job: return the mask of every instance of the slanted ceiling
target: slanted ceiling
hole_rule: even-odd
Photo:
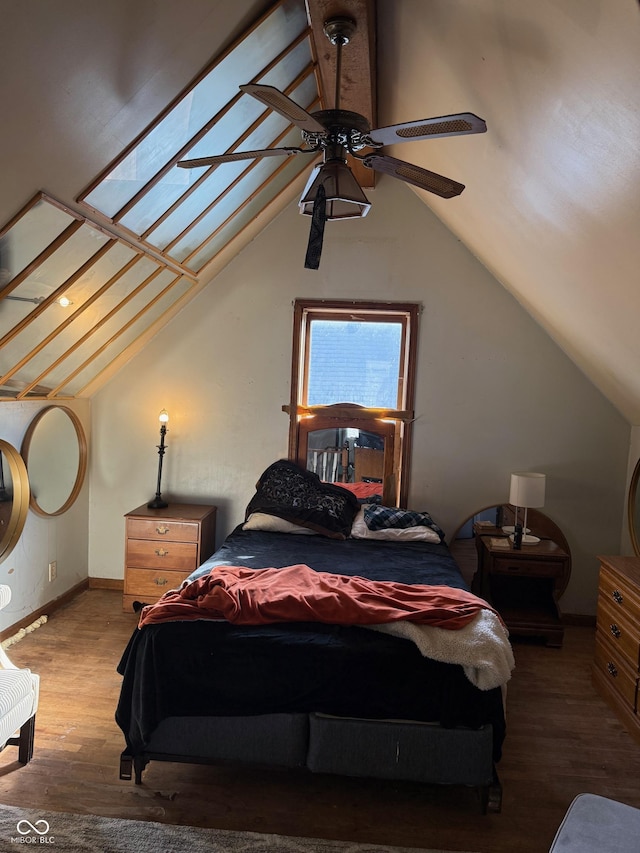
[[[294,203],[310,165],[309,157],[236,164],[191,173],[175,168],[176,159],[242,148],[299,144],[299,134],[238,91],[238,83],[269,81],[311,110],[332,104],[332,49],[320,31],[325,16],[347,12],[357,19],[377,9],[377,64],[365,65],[374,32],[354,47],[354,66],[345,70],[345,107],[366,114],[375,126],[470,110],[486,120],[489,132],[480,136],[422,141],[390,148],[388,153],[466,184],[461,197],[445,200],[414,190],[547,331],[632,424],[640,424],[640,288],[638,234],[640,223],[640,10],[637,0],[380,0],[376,3],[353,0],[287,0],[275,5],[261,0],[106,0],[102,3],[26,0],[3,5],[4,46],[0,56],[0,95],[4,117],[0,144],[0,234],[0,397],[89,396],[287,204]],[[57,300],[66,295],[72,304],[64,308]],[[234,43],[248,39],[234,54]]]

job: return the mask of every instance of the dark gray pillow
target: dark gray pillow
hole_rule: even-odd
[[[354,518],[359,508],[358,500],[352,493],[336,485],[322,482],[317,475],[288,460],[279,460],[268,467],[261,476],[256,486],[256,493],[247,506],[245,520],[253,511],[270,514],[315,531],[331,538],[344,539],[349,535]]]

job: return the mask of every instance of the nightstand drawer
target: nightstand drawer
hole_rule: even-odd
[[[185,542],[198,542],[200,526],[196,523],[174,520],[166,520],[128,518],[127,523],[127,537],[133,539],[166,540]]]
[[[171,541],[160,541],[128,539],[126,545],[126,562],[128,567],[157,568],[164,568],[168,570],[191,572],[197,567],[197,544]]]
[[[500,555],[494,555],[490,570],[491,574],[517,575],[524,577],[558,578],[563,570],[563,562],[556,560],[538,560],[526,557],[526,552],[523,548],[522,556]]]
[[[125,580],[125,594],[135,595],[145,602],[154,602],[168,590],[179,588],[189,573],[174,571],[166,571],[147,569],[137,569],[127,572]]]
[[[629,621],[621,610],[607,599],[599,595],[597,610],[597,623],[598,629],[607,639],[609,643],[617,649],[619,654],[623,656],[633,668],[637,671],[640,664],[640,633],[636,623]]]
[[[637,708],[637,693],[638,675],[628,665],[617,649],[613,648],[608,640],[604,642],[599,631],[596,636],[595,653],[595,668],[618,693],[629,708],[635,712]]]

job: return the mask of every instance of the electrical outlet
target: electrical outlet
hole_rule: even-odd
[[[49,583],[55,580],[57,576],[57,561],[53,561],[49,563],[48,569],[49,577]]]

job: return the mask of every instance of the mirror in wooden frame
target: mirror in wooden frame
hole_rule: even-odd
[[[55,516],[66,512],[76,500],[84,480],[87,464],[87,446],[85,434],[81,423],[75,412],[65,406],[53,405],[40,410],[29,425],[23,441],[21,451],[27,468],[31,490],[30,507],[38,514],[44,516]]]
[[[29,505],[30,490],[26,466],[18,451],[8,442],[0,439],[0,561],[6,559],[17,543],[23,530]]]

